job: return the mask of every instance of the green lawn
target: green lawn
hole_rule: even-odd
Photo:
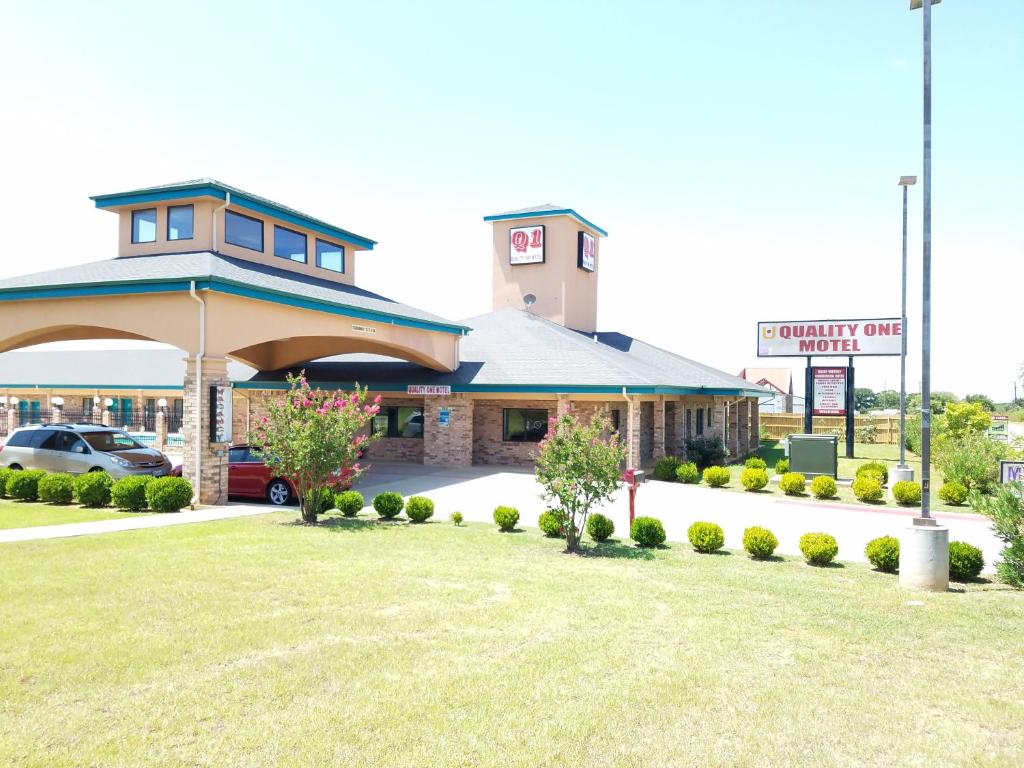
[[[107,508],[98,509],[86,508],[75,505],[55,505],[0,499],[0,530],[5,529],[20,528],[121,518],[126,517],[136,517],[139,513],[126,513]]]
[[[737,554],[698,556],[679,545],[649,553],[613,543],[598,557],[570,557],[536,531],[500,535],[491,525],[379,525],[364,517],[312,529],[291,525],[292,513],[101,536],[0,545],[0,765],[9,766],[662,766],[844,766],[937,765],[1018,766],[1024,763],[1024,595],[985,582],[937,595],[902,593],[894,578],[855,564],[818,570],[796,561],[754,562]]]
[[[839,478],[851,479],[855,477],[856,471],[859,466],[870,461],[881,461],[894,468],[899,462],[899,447],[894,445],[866,444],[854,444],[855,459],[845,458],[845,445],[840,445],[840,456],[838,460],[838,472]],[[963,505],[958,507],[947,504],[938,497],[938,490],[942,484],[942,477],[932,464],[932,479],[931,510],[964,513],[972,513],[970,506]],[[757,454],[767,462],[770,476],[774,476],[774,464],[784,456],[784,452],[778,441],[763,441]],[[744,464],[730,464],[731,480],[726,489],[735,491],[746,492],[739,480]],[[833,501],[846,504],[864,504],[854,496],[850,487],[841,485],[838,489],[837,497]],[[920,482],[921,460],[917,455],[907,452],[906,457],[907,465],[914,469],[916,481]],[[883,501],[870,506],[886,506],[894,508],[900,507],[889,498],[887,493]],[[771,482],[764,492],[768,492],[783,496],[777,484]]]

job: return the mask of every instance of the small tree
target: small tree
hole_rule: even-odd
[[[997,574],[1002,581],[1018,589],[1024,589],[1024,484],[1012,483],[1001,487],[993,497],[986,497],[977,492],[972,493],[970,500],[974,509],[990,518],[995,535],[1004,542],[1005,546],[996,565]]]
[[[611,433],[611,425],[606,413],[600,413],[587,425],[582,424],[571,411],[549,421],[548,435],[541,441],[536,457],[536,478],[543,488],[542,498],[552,503],[555,512],[561,516],[567,544],[565,552],[572,553],[577,552],[580,537],[585,528],[587,518],[594,506],[608,500],[618,487],[620,478],[620,465],[625,461],[625,450],[621,444],[617,433]]]
[[[341,482],[354,480],[364,470],[358,462],[359,454],[377,435],[363,433],[363,429],[379,411],[379,396],[371,403],[366,403],[367,389],[356,387],[352,393],[312,390],[303,374],[297,377],[289,375],[287,379],[291,389],[285,397],[270,404],[267,415],[261,418],[249,439],[262,447],[266,464],[276,475],[291,478],[299,497],[302,520],[307,523],[315,523],[322,506],[323,489],[337,489]],[[343,479],[341,471],[346,467],[352,472]]]

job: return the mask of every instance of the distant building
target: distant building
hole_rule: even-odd
[[[794,405],[792,370],[783,368],[746,368],[740,372],[739,377],[772,391],[776,395],[770,399],[764,398],[760,401],[759,411],[766,413],[792,413]]]

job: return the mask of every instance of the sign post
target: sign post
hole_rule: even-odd
[[[805,434],[813,434],[813,403],[815,395],[815,385],[812,364],[812,358],[808,356],[805,371],[805,390],[804,431]]]

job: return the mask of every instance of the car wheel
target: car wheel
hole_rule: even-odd
[[[287,504],[291,496],[291,492],[289,487],[285,481],[277,479],[270,482],[267,488],[267,500],[272,504],[278,506]]]
[[[13,471],[18,471],[22,470],[22,469],[21,465],[17,464],[12,464],[8,467]]]

